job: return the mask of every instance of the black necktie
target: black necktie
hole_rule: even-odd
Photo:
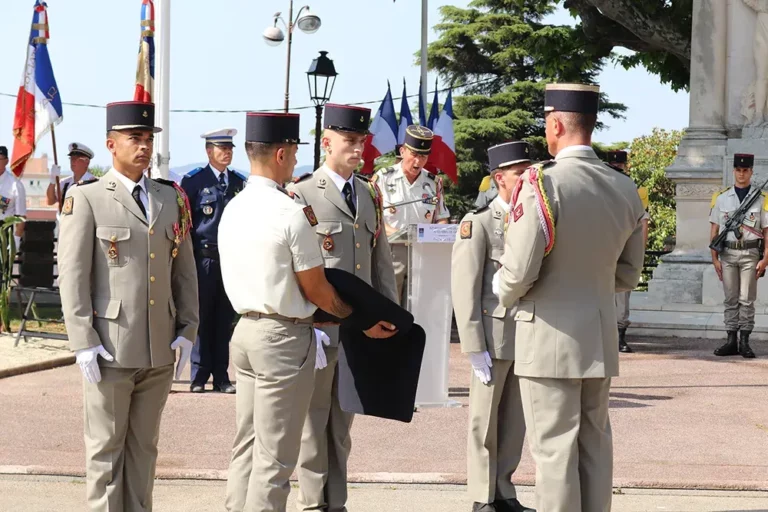
[[[356,210],[353,199],[352,188],[349,182],[346,182],[343,188],[342,192],[346,203],[350,210],[353,215],[356,215]]]
[[[146,219],[147,217],[147,213],[145,208],[140,198],[141,186],[137,184],[134,188],[132,192],[132,196],[143,214]]]
[[[218,182],[218,187],[222,192],[226,192],[227,188],[227,184],[226,184],[224,172],[220,172]]]

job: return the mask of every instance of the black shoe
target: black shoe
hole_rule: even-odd
[[[473,502],[472,512],[498,512],[498,510],[493,503],[485,503]]]
[[[745,358],[754,358],[756,357],[749,344],[749,337],[752,331],[746,331],[742,330],[740,333],[740,338],[738,346],[738,351],[740,355]]]
[[[727,342],[716,349],[715,348],[714,355],[719,356],[730,356],[739,354],[737,339],[737,331],[727,331]]]
[[[626,342],[625,338],[626,332],[626,328],[622,328],[624,329],[619,329],[619,351],[623,353],[634,353],[630,346]]]
[[[216,392],[224,393],[228,394],[232,394],[236,393],[236,389],[235,386],[230,383],[225,383],[227,384],[218,385],[214,385],[213,387],[213,391]]]
[[[194,384],[193,383],[190,387],[190,392],[195,393],[204,393],[205,389],[204,385]]]
[[[513,498],[514,499],[500,500],[494,502],[496,512],[536,512],[535,509],[529,508],[522,505],[518,500]]]

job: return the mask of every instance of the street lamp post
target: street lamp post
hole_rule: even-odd
[[[322,128],[321,122],[323,107],[331,96],[337,74],[332,60],[327,57],[327,51],[320,51],[320,56],[313,60],[307,75],[310,97],[315,105],[316,117],[314,159],[314,169],[319,168],[320,162],[320,144]]]
[[[286,29],[288,34],[285,91],[284,111],[287,113],[289,109],[289,94],[292,36],[294,28],[297,27],[305,33],[310,34],[314,33],[321,27],[321,21],[319,17],[311,13],[308,5],[303,6],[298,12],[295,19],[293,17],[293,0],[290,0],[288,18],[288,23],[283,19],[280,11],[274,15],[273,26],[268,27],[263,33],[263,37],[268,45],[273,46],[279,46],[285,38],[283,31],[278,26],[278,20],[282,22]]]

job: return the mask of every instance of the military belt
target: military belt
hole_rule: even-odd
[[[730,241],[725,241],[725,247],[729,249],[740,250],[756,249],[760,247],[761,240],[749,240],[747,241],[739,240],[734,242]]]
[[[291,322],[295,324],[307,324],[311,325],[314,322],[312,317],[301,319],[289,317],[277,314],[266,314],[258,312],[247,312],[242,315],[249,318],[258,319],[265,318]]]

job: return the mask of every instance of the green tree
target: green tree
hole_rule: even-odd
[[[675,190],[673,182],[666,177],[665,169],[673,163],[683,132],[676,130],[667,130],[655,128],[650,135],[637,138],[631,143],[628,161],[628,165],[631,176],[639,186],[646,187],[648,191],[649,207],[649,235],[647,249],[656,251],[665,249],[675,237],[676,227]]]
[[[96,165],[97,166],[92,166],[88,169],[90,173],[94,175],[95,177],[100,178],[109,170],[108,168]]]

